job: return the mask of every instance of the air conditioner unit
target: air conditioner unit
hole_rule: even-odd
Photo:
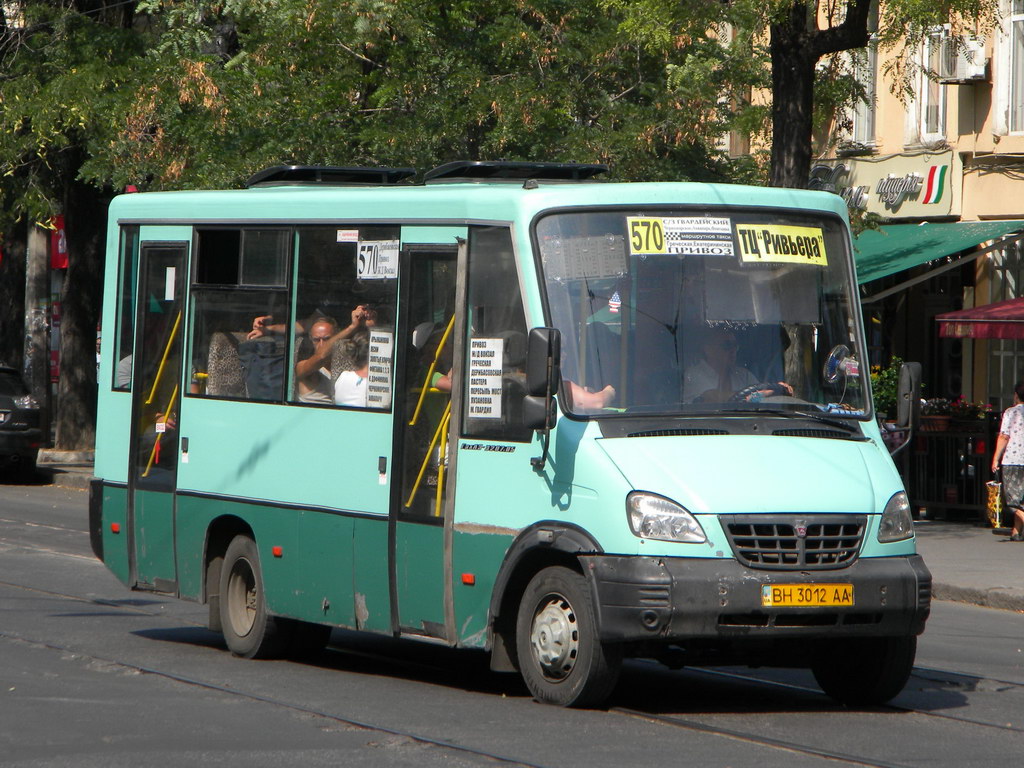
[[[985,55],[984,41],[970,36],[955,36],[944,33],[939,42],[940,47],[937,70],[938,82],[950,84],[958,83],[965,84],[988,80],[988,59]]]

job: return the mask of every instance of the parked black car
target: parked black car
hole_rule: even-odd
[[[31,395],[19,371],[12,368],[0,366],[0,470],[13,469],[23,476],[28,476],[34,474],[38,452],[42,441],[42,435],[40,427],[40,413],[37,404]]]

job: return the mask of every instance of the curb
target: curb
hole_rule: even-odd
[[[37,465],[45,467],[57,465],[85,466],[92,467],[94,463],[95,453],[93,450],[69,451],[50,449],[42,449],[38,452]]]
[[[87,472],[82,472],[68,471],[44,465],[37,465],[37,471],[38,475],[44,478],[48,477],[51,485],[59,487],[87,490],[89,487],[92,475],[91,471]]]
[[[996,587],[985,589],[958,586],[940,583],[933,583],[932,595],[933,599],[947,601],[966,603],[984,607],[1024,612],[1024,595],[1020,594],[1020,590],[1007,587]]]

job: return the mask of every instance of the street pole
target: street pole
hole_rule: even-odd
[[[30,226],[27,239],[25,302],[25,331],[24,372],[26,381],[40,408],[40,425],[44,447],[51,444],[50,424],[51,420],[50,347],[49,341],[50,295],[49,274],[50,264],[48,243],[49,232],[38,226]]]

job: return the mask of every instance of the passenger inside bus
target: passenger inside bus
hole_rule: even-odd
[[[366,408],[368,392],[367,381],[369,370],[369,332],[361,331],[351,337],[352,369],[342,371],[334,384],[334,403],[338,405]]]
[[[337,322],[332,318],[323,316],[314,320],[308,336],[308,344],[301,344],[298,351],[298,360],[296,364],[296,394],[299,402],[329,404],[333,402],[332,376],[330,367],[334,342],[338,334]]]

